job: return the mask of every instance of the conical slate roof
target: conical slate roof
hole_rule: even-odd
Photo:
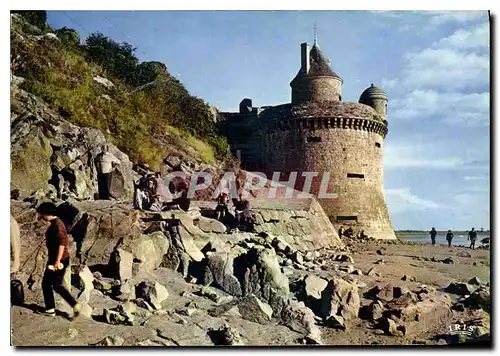
[[[372,83],[370,87],[364,90],[360,97],[359,102],[360,103],[370,105],[373,101],[373,99],[383,99],[387,100],[388,98],[385,92],[381,89],[377,87]]]
[[[331,67],[329,62],[320,49],[315,43],[310,51],[310,69],[308,75],[313,76],[329,76],[340,77],[336,73],[332,71]]]

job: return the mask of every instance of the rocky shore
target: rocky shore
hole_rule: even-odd
[[[12,213],[20,225],[23,238],[20,279],[26,284],[32,271],[35,282],[30,290],[26,288],[26,307],[12,306],[12,344],[16,346],[139,346],[280,345],[396,345],[453,344],[467,342],[490,342],[490,266],[489,251],[384,241],[331,240],[331,244],[300,243],[292,234],[279,229],[290,223],[276,218],[280,213],[273,212],[276,235],[269,231],[228,233],[224,225],[201,214],[204,210],[196,207],[185,213],[175,214],[182,224],[179,239],[161,229],[160,216],[132,209],[129,205],[102,201],[74,203],[76,223],[72,232],[76,244],[81,244],[82,260],[75,259],[68,282],[72,284],[72,292],[84,305],[84,313],[75,321],[66,320],[64,313],[69,310],[62,301],[57,304],[61,315],[51,318],[37,314],[37,306],[43,306],[40,285],[43,252],[28,261],[29,255],[39,243],[43,229],[36,221],[34,210],[28,203],[12,201]],[[465,325],[473,331],[467,334],[452,332],[458,325]],[[304,223],[314,226],[312,215],[303,210]]]
[[[82,56],[77,32],[66,28],[56,34],[29,24],[20,15],[12,14],[11,37],[11,215],[21,227],[20,270],[16,276],[24,285],[25,305],[11,307],[12,346],[180,346],[441,345],[471,343],[490,344],[490,250],[403,243],[397,240],[347,239],[341,237],[316,198],[288,199],[288,188],[268,183],[258,191],[248,191],[252,231],[229,231],[227,226],[214,218],[214,193],[223,173],[232,171],[243,190],[246,174],[235,159],[227,157],[227,143],[214,133],[213,113],[204,116],[200,100],[190,96],[178,81],[171,81],[163,63],[141,62],[143,67],[160,67],[155,86],[170,96],[181,95],[186,111],[177,110],[177,121],[190,121],[195,129],[204,128],[206,135],[196,138],[170,125],[156,110],[168,112],[177,107],[152,91],[153,112],[138,103],[143,102],[146,84],[139,87],[142,94],[113,78],[104,78],[106,71]],[[69,320],[70,307],[57,298],[57,315],[51,318],[38,313],[43,304],[41,285],[46,251],[43,241],[46,228],[36,217],[36,207],[43,201],[56,202],[73,239],[72,264],[64,280],[83,307],[79,319]],[[167,229],[172,213],[135,210],[132,204],[136,182],[145,171],[155,170],[163,176],[178,170],[188,174],[204,172],[215,178],[207,188],[197,192],[188,212],[174,212],[180,224],[178,235]],[[104,145],[120,162],[111,173],[110,193],[114,200],[99,200],[96,159]],[[77,35],[72,48],[61,42],[67,32]],[[146,126],[135,124],[151,114]],[[193,117],[192,103],[196,104],[198,118]],[[224,159],[214,159],[216,147]],[[83,98],[78,88],[85,89]]]

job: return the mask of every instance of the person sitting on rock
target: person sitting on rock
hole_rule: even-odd
[[[251,225],[252,225],[251,219],[250,208],[250,204],[248,200],[244,199],[243,200],[240,195],[240,200],[233,199],[233,203],[235,207],[235,227],[240,230],[247,231],[252,231]]]
[[[146,191],[136,186],[134,193],[134,199],[133,204],[136,209],[142,210],[146,207],[145,206],[149,207],[150,203]]]
[[[151,178],[150,174],[145,173],[139,180],[139,181],[134,183],[135,188],[134,191],[134,201],[133,203],[135,208],[140,210],[147,209],[151,205],[151,201],[150,196],[148,193],[148,182]]]
[[[217,201],[218,204],[215,211],[215,218],[220,221],[223,222],[229,212],[228,210],[229,196],[226,192],[220,192],[222,193],[218,196]]]
[[[344,236],[349,237],[347,238],[352,238],[354,235],[354,229],[353,231],[352,227],[350,227],[344,232]]]
[[[98,179],[99,199],[104,200],[109,200],[111,196],[110,192],[111,186],[111,175],[114,168],[113,165],[122,163],[121,161],[109,152],[109,149],[107,145],[103,145],[101,149],[101,153],[97,155],[96,159],[97,165]]]
[[[453,232],[452,234],[451,230],[448,230],[446,237],[446,239],[448,243],[448,247],[451,247],[451,243],[453,238]]]
[[[344,232],[344,227],[342,226],[340,226],[338,233],[339,237],[342,237],[343,236],[345,231]]]
[[[190,206],[190,200],[188,197],[188,193],[190,185],[188,180],[180,177],[176,180],[172,180],[169,185],[169,189],[172,194],[176,194],[180,193],[180,196],[178,198],[174,198],[171,202],[165,203],[162,210],[164,211],[173,210],[177,210],[188,211]]]
[[[361,230],[360,234],[359,232],[359,237],[360,239],[364,239],[368,237],[369,236],[365,234],[364,230]]]
[[[81,306],[62,283],[67,269],[70,264],[69,247],[70,242],[64,222],[57,217],[57,208],[55,204],[47,202],[41,204],[37,209],[37,213],[40,218],[49,223],[49,226],[45,234],[48,253],[48,259],[42,282],[42,288],[46,308],[43,314],[51,316],[55,316],[55,304],[53,291],[57,292],[73,309],[74,317],[78,316],[81,310]]]

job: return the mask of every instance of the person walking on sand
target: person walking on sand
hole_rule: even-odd
[[[452,234],[451,230],[448,230],[446,237],[446,239],[448,243],[448,247],[451,247],[451,243],[453,238],[453,232]]]
[[[477,237],[477,233],[473,227],[470,232],[468,234],[468,240],[470,240],[471,241],[470,248],[474,250],[475,248],[475,244]]]
[[[437,230],[436,232],[435,227],[432,227],[431,231],[429,232],[431,239],[432,245],[435,245],[436,241]]]
[[[53,203],[46,202],[41,204],[37,210],[38,216],[50,224],[45,234],[48,253],[48,258],[46,267],[42,281],[42,289],[46,310],[42,313],[49,316],[55,316],[55,303],[53,291],[57,292],[73,309],[73,318],[77,317],[81,310],[81,306],[64,286],[63,281],[66,270],[70,264],[70,258],[68,250],[70,241],[63,221],[56,216],[57,208]]]

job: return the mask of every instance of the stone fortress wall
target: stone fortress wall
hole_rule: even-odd
[[[311,192],[317,197],[324,172],[331,172],[327,192],[338,194],[335,198],[318,199],[326,213],[336,227],[351,225],[357,231],[364,230],[366,234],[381,239],[394,239],[395,235],[389,217],[383,194],[383,141],[388,131],[386,118],[387,96],[373,85],[363,92],[358,103],[341,102],[342,79],[330,69],[329,63],[315,44],[310,52],[308,46],[302,44],[302,65],[297,75],[292,81],[292,103],[270,107],[260,111],[256,108],[245,111],[240,104],[240,114],[227,114],[221,127],[226,133],[233,148],[239,150],[243,167],[267,172],[270,179],[272,172],[282,172],[280,181],[286,181],[291,172],[298,172],[297,183],[294,188],[301,191],[304,183],[301,172],[316,172],[320,175],[313,179]],[[249,99],[245,99],[247,105],[252,103]],[[236,132],[244,127],[244,132]]]

